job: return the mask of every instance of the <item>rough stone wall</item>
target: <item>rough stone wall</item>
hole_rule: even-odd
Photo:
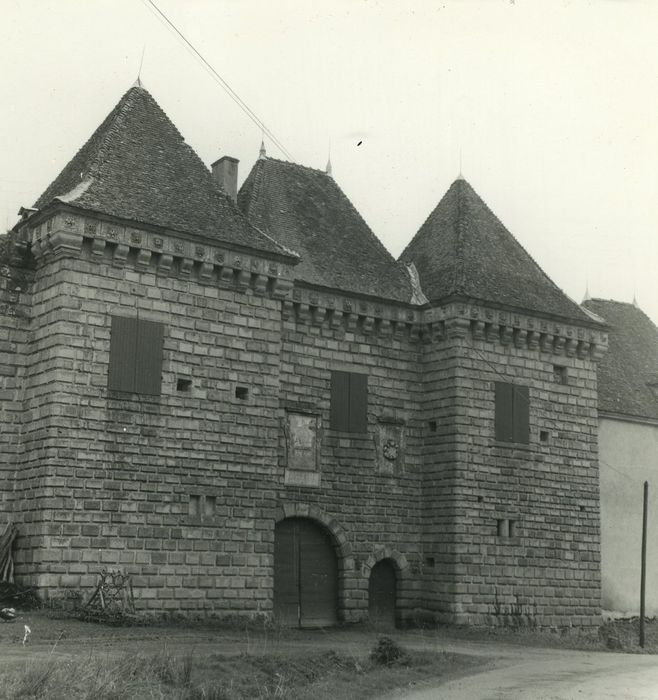
[[[346,538],[349,555],[343,563],[339,596],[339,615],[347,620],[364,619],[368,611],[368,579],[372,565],[383,558],[394,559],[398,573],[398,613],[401,619],[411,619],[419,604],[418,595],[421,463],[418,445],[421,437],[418,409],[421,387],[418,361],[420,344],[405,323],[367,326],[353,316],[352,323],[339,311],[318,322],[292,314],[283,321],[280,419],[284,425],[289,413],[302,412],[319,418],[318,480],[308,478],[305,485],[297,485],[281,474],[276,494],[281,503],[303,503],[322,510]],[[332,430],[330,426],[330,370],[357,372],[368,376],[368,426],[365,434]],[[279,461],[285,470],[287,462],[286,444],[280,446]],[[383,454],[388,442],[395,452],[387,451],[389,460]]]
[[[595,623],[600,611],[600,552],[597,447],[596,366],[588,343],[546,334],[513,331],[511,327],[457,320],[436,346],[437,360],[429,349],[425,365],[443,367],[442,345],[452,349],[448,367],[443,369],[453,378],[446,391],[451,395],[445,429],[449,435],[435,447],[441,467],[437,469],[432,451],[426,452],[425,481],[425,544],[429,546],[427,530],[434,527],[434,555],[445,568],[437,567],[434,575],[435,593],[440,597],[427,607],[454,621],[511,625],[586,626]],[[495,382],[506,382],[529,387],[530,444],[499,442],[495,439]],[[510,538],[498,535],[498,520],[514,520],[515,533]],[[567,367],[568,384],[555,382],[554,365]],[[440,451],[446,442],[449,446],[446,465]],[[445,475],[446,485],[436,478],[437,473]]]

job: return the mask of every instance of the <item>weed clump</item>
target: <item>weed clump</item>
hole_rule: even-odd
[[[384,636],[379,638],[372,650],[370,656],[371,661],[380,666],[408,665],[409,659],[407,652],[394,640],[389,637]]]

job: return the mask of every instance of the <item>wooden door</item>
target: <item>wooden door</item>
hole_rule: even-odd
[[[337,563],[335,551],[328,534],[311,520],[300,518],[289,518],[278,523],[275,528],[274,595],[274,615],[282,624],[303,627],[321,627],[336,624],[337,592]]]
[[[374,565],[371,571],[369,582],[369,616],[372,623],[378,626],[395,626],[396,614],[397,581],[396,570],[392,561],[385,559]]]

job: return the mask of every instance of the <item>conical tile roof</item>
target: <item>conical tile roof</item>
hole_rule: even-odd
[[[151,224],[264,251],[285,254],[282,248],[249,224],[236,205],[215,183],[210,172],[149,93],[140,85],[134,85],[123,97],[94,133],[37,201],[35,207],[41,209],[55,200],[60,200],[81,208],[141,223]]]
[[[399,258],[401,261],[414,263],[418,271],[423,292],[433,302],[452,296],[461,296],[529,311],[549,314],[572,320],[593,322],[582,309],[559,289],[492,212],[467,181],[460,178],[454,182]]]
[[[238,202],[242,210],[257,227],[299,254],[301,259],[295,270],[295,278],[311,284],[395,300],[408,302],[412,300],[411,278],[404,265],[397,263],[368,226],[332,177],[325,172],[296,164],[262,156],[254,166],[238,194]]]

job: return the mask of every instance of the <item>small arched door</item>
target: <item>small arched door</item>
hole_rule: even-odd
[[[284,625],[304,627],[321,627],[335,625],[337,618],[338,569],[335,550],[328,533],[313,521],[305,518],[288,518],[275,525],[274,570],[274,617]]]
[[[379,626],[395,626],[396,618],[397,578],[395,564],[389,559],[385,559],[376,563],[371,570],[369,582],[369,616],[372,623]]]

